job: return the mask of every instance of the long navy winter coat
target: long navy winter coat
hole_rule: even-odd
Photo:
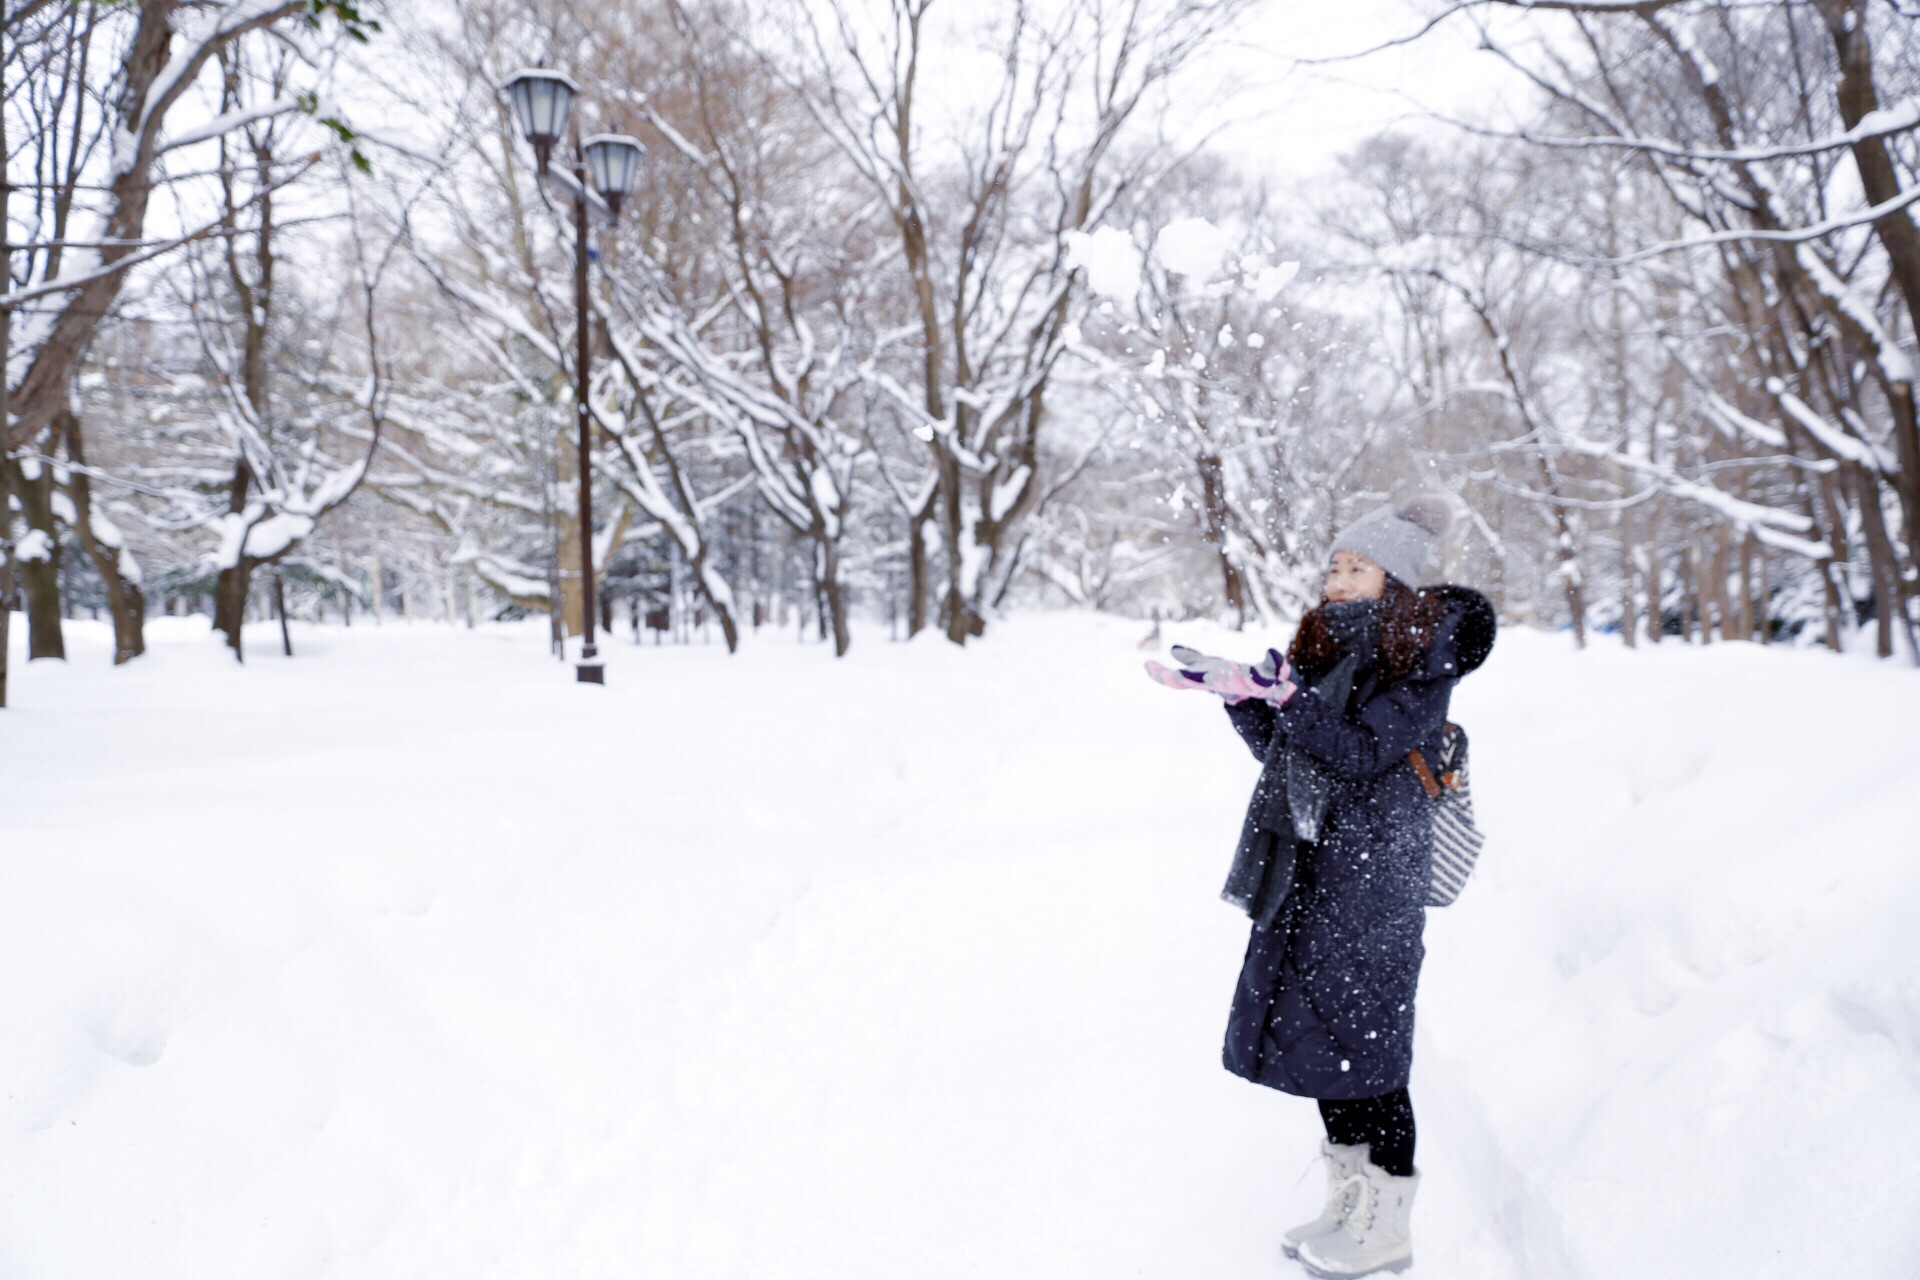
[[[1248,701],[1227,708],[1235,727],[1265,767],[1254,793],[1241,839],[1259,839],[1263,830],[1291,840],[1281,743],[1289,743],[1319,760],[1335,779],[1318,842],[1297,847],[1296,881],[1271,929],[1253,930],[1234,997],[1224,1050],[1226,1068],[1252,1081],[1304,1097],[1344,1100],[1376,1096],[1407,1085],[1411,1061],[1415,993],[1423,955],[1424,902],[1429,880],[1432,806],[1407,757],[1417,747],[1434,760],[1455,682],[1483,661],[1492,645],[1495,615],[1485,597],[1465,587],[1444,587],[1446,610],[1423,660],[1407,677],[1385,683],[1362,672],[1344,715],[1304,689],[1277,712],[1265,702]]]

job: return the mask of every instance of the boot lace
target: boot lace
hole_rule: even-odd
[[[1338,1194],[1344,1200],[1350,1193],[1352,1197],[1342,1227],[1355,1243],[1362,1243],[1371,1227],[1374,1213],[1376,1192],[1370,1181],[1362,1174],[1355,1174],[1348,1177],[1338,1184]]]
[[[1323,1154],[1308,1163],[1301,1176],[1303,1182],[1313,1171],[1316,1165],[1326,1165],[1329,1185],[1323,1214],[1344,1222],[1349,1212],[1350,1187],[1356,1180],[1355,1175],[1342,1179],[1335,1177],[1337,1169],[1331,1156]]]

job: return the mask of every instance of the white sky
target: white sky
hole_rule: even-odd
[[[1303,67],[1296,60],[1351,54],[1415,32],[1438,5],[1426,0],[1270,0],[1232,46],[1209,56],[1207,70],[1230,70],[1244,85],[1244,99],[1234,111],[1238,119],[1221,137],[1247,161],[1278,174],[1318,171],[1369,135],[1428,109],[1462,117],[1481,117],[1527,95],[1527,86],[1504,65],[1477,49],[1472,25],[1457,16],[1412,44],[1329,65]]]
[[[1413,43],[1327,65],[1303,65],[1301,60],[1352,55],[1418,32],[1441,0],[1267,0],[1234,31],[1187,66],[1176,83],[1171,122],[1179,134],[1217,128],[1212,145],[1277,178],[1318,173],[1369,135],[1397,123],[1434,129],[1431,119],[1415,125],[1425,110],[1469,118],[1497,115],[1503,103],[1528,100],[1530,88],[1498,60],[1477,50],[1474,26],[1457,15]],[[997,21],[987,16],[999,7],[976,0],[957,0],[933,11],[934,31],[921,67],[921,119],[970,117],[979,109],[982,86],[997,81]],[[1543,28],[1537,16],[1489,14],[1510,38],[1522,24]],[[884,0],[870,0],[866,14],[884,9]]]
[[[1472,26],[1457,17],[1410,45],[1331,65],[1303,66],[1296,59],[1350,54],[1416,31],[1437,0],[1270,0],[1228,40],[1189,66],[1176,105],[1176,124],[1185,128],[1229,118],[1213,145],[1280,179],[1307,179],[1373,132],[1397,123],[1411,123],[1425,107],[1463,116],[1483,116],[1525,96],[1525,87],[1492,57],[1475,51]],[[348,72],[341,91],[350,117],[372,116],[387,129],[429,141],[435,122],[409,120],[378,92],[365,99],[352,88],[361,74],[391,71],[405,62],[400,28],[446,12],[425,0],[416,8],[395,10],[390,34],[365,51],[365,68]],[[981,50],[948,42],[924,69],[932,96],[965,110],[977,90],[971,74]],[[963,28],[980,13],[972,0],[955,0],[945,11],[946,21]],[[156,204],[150,229],[159,232],[181,215],[164,200]],[[180,127],[213,111],[209,103],[182,105]]]
[[[1268,0],[1233,36],[1195,61],[1184,74],[1179,114],[1192,113],[1181,125],[1232,120],[1217,136],[1216,145],[1237,153],[1244,162],[1279,176],[1320,171],[1368,135],[1397,122],[1411,123],[1425,107],[1460,116],[1480,116],[1527,95],[1525,86],[1497,60],[1475,50],[1472,26],[1457,16],[1408,46],[1383,50],[1367,57],[1323,66],[1304,66],[1295,60],[1354,53],[1415,32],[1438,6],[1438,0]],[[969,29],[982,15],[978,0],[953,0],[935,14],[943,29],[931,45],[939,54],[923,64],[923,96],[966,113],[978,91],[973,72],[991,65],[991,57],[969,38]],[[378,67],[398,55],[397,40],[368,50],[370,63]],[[396,22],[423,21],[432,6],[423,3],[415,18]],[[1217,98],[1224,93],[1233,97],[1224,113]],[[1509,29],[1528,20],[1523,17],[1502,22]]]

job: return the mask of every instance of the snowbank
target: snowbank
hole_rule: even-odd
[[[533,629],[298,629],[291,663],[263,635],[240,671],[194,623],[156,619],[149,658],[113,670],[105,628],[74,624],[69,665],[15,660],[15,709],[1,715],[0,1067],[8,1093],[0,1173],[0,1275],[24,1277],[933,1277],[1276,1276],[1278,1231],[1317,1207],[1312,1107],[1227,1077],[1216,1054],[1245,924],[1216,898],[1255,765],[1204,696],[1170,694],[1139,674],[1138,623],[1046,616],[1013,621],[972,651],[865,636],[849,661],[766,637],[729,662],[719,648],[614,645],[606,690],[573,685]],[[1890,665],[1741,646],[1573,653],[1563,638],[1514,632],[1458,697],[1490,848],[1458,907],[1432,915],[1414,1082],[1424,1174],[1414,1277],[1901,1277],[1920,1274],[1920,1176],[1906,1150],[1920,1123],[1920,888],[1910,807],[1920,772],[1920,678]],[[1255,652],[1270,638],[1169,627],[1169,639]]]

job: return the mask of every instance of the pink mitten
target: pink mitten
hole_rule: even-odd
[[[1276,650],[1269,649],[1265,657],[1250,669],[1249,674],[1252,680],[1263,688],[1259,696],[1277,708],[1285,705],[1297,690],[1290,665],[1285,657]]]
[[[1183,646],[1174,646],[1172,653],[1181,664],[1180,670],[1172,670],[1153,662],[1147,664],[1148,674],[1158,682],[1176,689],[1202,688],[1221,696],[1230,706],[1251,698],[1264,699],[1276,706],[1284,705],[1296,689],[1284,657],[1270,649],[1265,659],[1251,668],[1239,662],[1204,654]]]
[[[1170,669],[1150,660],[1146,665],[1149,675],[1159,683],[1175,689],[1203,689],[1223,697],[1231,704],[1253,695],[1243,691],[1248,682],[1247,670],[1239,663],[1203,654],[1181,646],[1175,646],[1172,653],[1181,664],[1180,669]]]
[[[1158,683],[1177,690],[1204,690],[1206,687],[1200,674],[1170,669],[1155,661],[1150,660],[1144,663],[1149,676]]]

